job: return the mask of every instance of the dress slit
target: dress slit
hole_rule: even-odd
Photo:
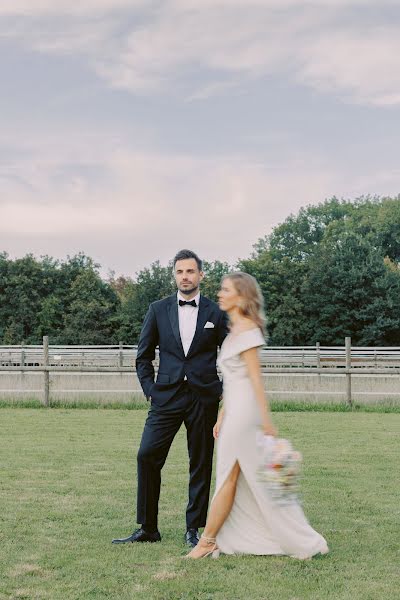
[[[242,468],[240,463],[238,459],[235,459],[232,465],[227,472],[227,474],[224,478],[222,482],[215,491],[212,498],[211,505],[217,497],[223,488],[231,474],[237,463],[238,465],[240,470],[236,484],[237,486],[241,473],[242,475]],[[236,496],[236,492],[235,490],[235,494]]]

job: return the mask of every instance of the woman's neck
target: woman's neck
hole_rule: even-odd
[[[238,333],[249,328],[249,324],[256,328],[257,324],[250,318],[242,315],[236,307],[231,311],[227,311],[229,316],[230,324],[230,330],[233,334]]]
[[[244,319],[237,308],[234,308],[230,311],[228,311],[228,314],[231,325],[231,330],[233,330],[237,329],[240,324]]]

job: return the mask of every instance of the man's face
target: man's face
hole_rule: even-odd
[[[174,270],[175,280],[178,288],[181,293],[187,296],[196,295],[198,291],[199,285],[204,276],[203,272],[199,270],[196,260],[192,258],[187,259],[183,259],[176,262]]]

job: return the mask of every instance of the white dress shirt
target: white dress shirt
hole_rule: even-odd
[[[183,306],[179,306],[179,300],[188,301],[178,290],[177,297],[180,335],[185,356],[187,355],[195,333],[199,308],[200,292],[192,299],[196,301],[196,307],[188,305]]]

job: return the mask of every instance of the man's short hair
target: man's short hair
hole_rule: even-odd
[[[193,259],[196,261],[199,271],[202,271],[202,261],[197,255],[197,254],[192,251],[187,249],[183,249],[178,252],[175,256],[173,260],[173,266],[175,269],[176,262],[182,260],[189,259]]]

